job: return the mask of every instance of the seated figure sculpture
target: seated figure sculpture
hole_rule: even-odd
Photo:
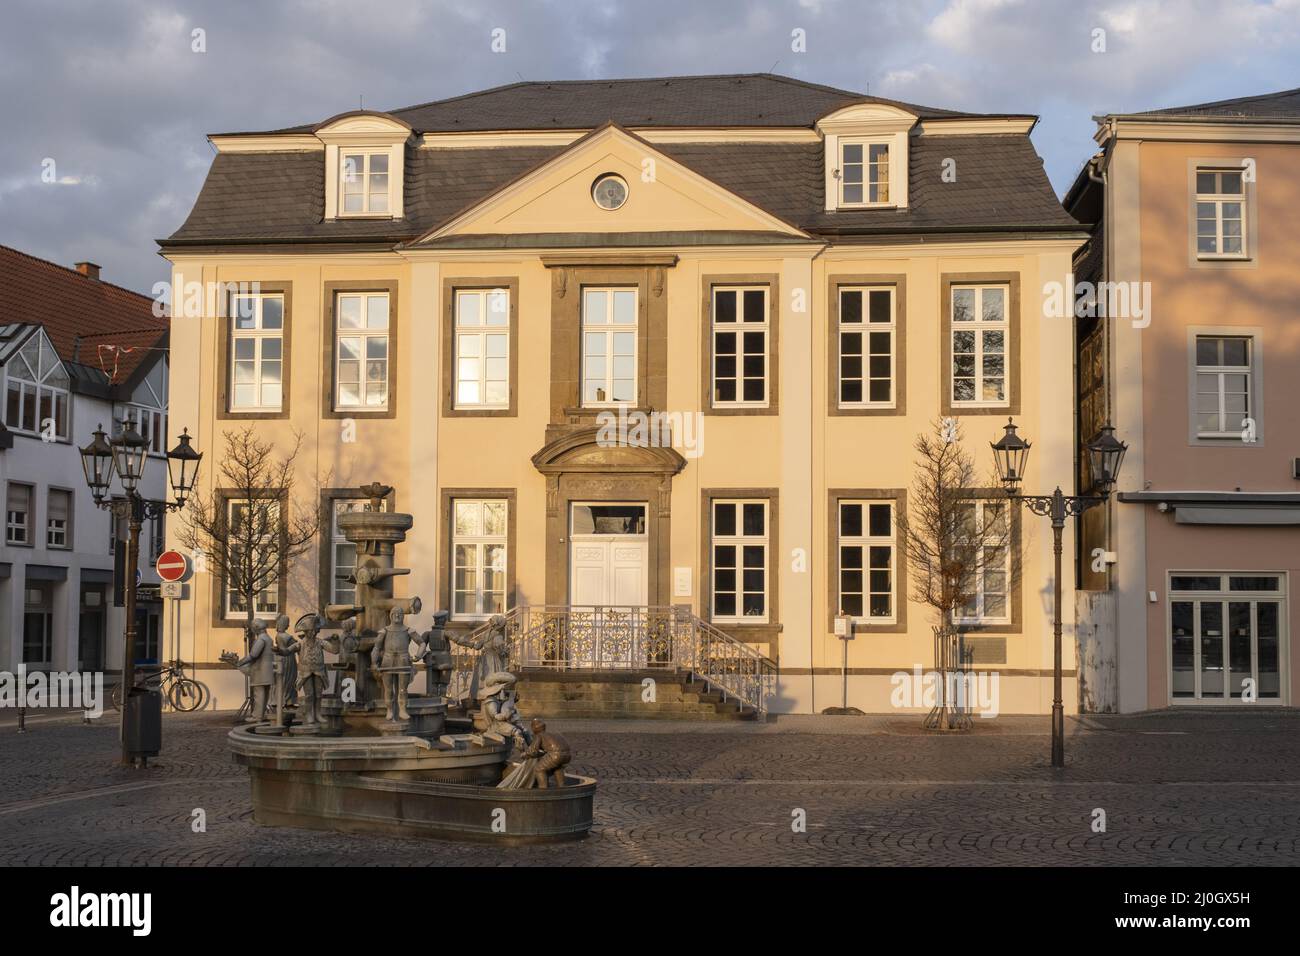
[[[516,682],[515,674],[505,671],[498,671],[489,675],[481,690],[480,712],[475,716],[474,725],[481,733],[495,733],[508,740],[513,740],[521,749],[527,747],[530,740],[514,698],[513,688]]]

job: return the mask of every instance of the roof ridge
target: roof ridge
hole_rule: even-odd
[[[102,279],[94,279],[85,275],[74,268],[64,266],[59,263],[39,257],[10,246],[0,244],[0,249],[9,252],[47,268],[58,270],[86,280],[94,282],[99,286],[122,292],[150,303],[155,302],[153,297]],[[167,327],[159,326],[159,330]]]

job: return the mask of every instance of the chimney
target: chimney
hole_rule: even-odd
[[[98,281],[100,278],[100,271],[101,267],[97,264],[87,261],[82,261],[75,264],[76,271],[89,278]]]

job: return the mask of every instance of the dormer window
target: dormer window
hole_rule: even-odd
[[[4,398],[4,425],[11,430],[45,437],[50,440],[67,440],[69,436],[70,378],[43,330],[30,336],[20,350],[8,359],[3,370],[5,379]]]
[[[387,215],[391,209],[389,190],[389,154],[387,150],[381,152],[344,152],[340,160],[342,215]]]
[[[315,136],[325,147],[325,220],[351,218],[403,218],[404,208],[403,170],[407,143],[413,133],[409,125],[387,114],[356,110],[327,121],[315,129]]]
[[[888,142],[874,142],[867,140],[840,138],[840,206],[875,205],[886,205],[890,203],[890,147]]]
[[[838,210],[853,211],[906,209],[909,203],[908,194],[909,142],[918,118],[915,114],[894,105],[874,102],[857,104],[836,111],[818,121],[817,130],[824,138],[825,210],[831,212]]]

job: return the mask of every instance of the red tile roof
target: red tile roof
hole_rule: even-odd
[[[61,358],[101,369],[113,385],[125,382],[156,349],[165,348],[169,319],[153,314],[153,299],[0,244],[0,323],[32,323],[42,325]]]

